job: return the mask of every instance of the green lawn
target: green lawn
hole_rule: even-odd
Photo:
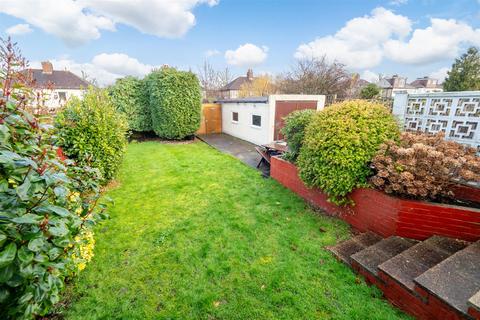
[[[116,203],[110,211],[111,219],[97,228],[95,256],[91,263],[69,287],[66,294],[67,306],[61,311],[67,319],[406,319],[407,317],[380,298],[380,292],[364,284],[346,267],[334,259],[324,248],[348,237],[349,229],[345,222],[313,213],[301,199],[271,179],[265,179],[257,172],[231,157],[220,153],[202,143],[176,145],[147,142],[130,144],[119,178],[118,185],[107,193]]]

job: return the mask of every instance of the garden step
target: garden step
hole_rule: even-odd
[[[427,292],[466,316],[467,316],[468,302],[470,298],[476,294],[480,289],[480,240],[459,251],[430,269],[421,275],[414,279],[415,284]]]
[[[371,232],[367,232],[358,235],[335,246],[328,248],[338,259],[345,263],[349,265],[351,264],[351,255],[356,253],[382,240],[382,238],[376,234]]]
[[[378,266],[388,260],[406,250],[416,244],[418,241],[411,239],[404,238],[396,236],[393,236],[382,240],[368,247],[361,251],[356,253],[351,256],[352,262],[357,264],[364,269],[373,275],[378,277]]]
[[[414,279],[426,271],[452,255],[458,251],[465,248],[469,243],[460,240],[436,236],[430,238],[413,246],[383,263],[377,268],[382,271],[408,289],[413,291],[415,286]]]
[[[475,320],[480,319],[480,291],[478,291],[475,295],[470,298],[468,302],[468,308],[469,306],[468,312]]]

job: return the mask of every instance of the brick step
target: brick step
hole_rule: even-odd
[[[475,295],[470,298],[468,302],[468,314],[476,320],[480,320],[480,291],[478,291]]]
[[[384,273],[396,281],[407,289],[413,292],[415,284],[413,280],[431,268],[460,250],[465,248],[469,243],[464,241],[437,236],[434,236],[413,246],[387,261],[378,266],[379,271]]]
[[[367,232],[358,235],[335,246],[327,248],[340,260],[348,265],[351,265],[351,255],[352,255],[378,242],[383,239],[381,237],[371,232]]]
[[[415,287],[415,291],[423,296],[427,300],[427,304],[430,312],[439,318],[444,318],[448,315],[453,319],[472,319],[468,314],[468,302],[480,289],[480,240],[457,252],[414,279]]]
[[[352,262],[352,267],[361,274],[365,276],[369,282],[371,282],[381,286],[381,282],[378,276],[378,266],[387,261],[418,243],[416,240],[404,238],[396,236],[393,236],[382,240],[356,253],[351,256]]]

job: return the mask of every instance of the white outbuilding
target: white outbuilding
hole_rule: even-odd
[[[293,111],[306,109],[323,110],[325,103],[325,95],[270,95],[265,97],[253,97],[221,100],[216,101],[222,105],[222,131],[227,134],[258,145],[266,144],[276,140],[284,139],[281,133],[284,123],[284,118]]]

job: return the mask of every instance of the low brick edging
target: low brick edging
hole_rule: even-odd
[[[295,165],[278,157],[272,157],[270,173],[271,177],[303,198],[312,205],[321,209],[330,215],[338,216],[360,231],[372,231],[384,237],[395,235],[419,240],[423,240],[432,236],[437,235],[471,241],[480,240],[480,210],[472,208],[413,200],[407,200],[394,197],[377,190],[365,188],[356,189],[349,195],[356,205],[340,207],[327,201],[327,196],[320,190],[307,188],[298,175],[298,171]],[[458,196],[462,196],[462,192],[468,196],[467,200],[480,199],[480,191],[473,188],[461,186]]]

